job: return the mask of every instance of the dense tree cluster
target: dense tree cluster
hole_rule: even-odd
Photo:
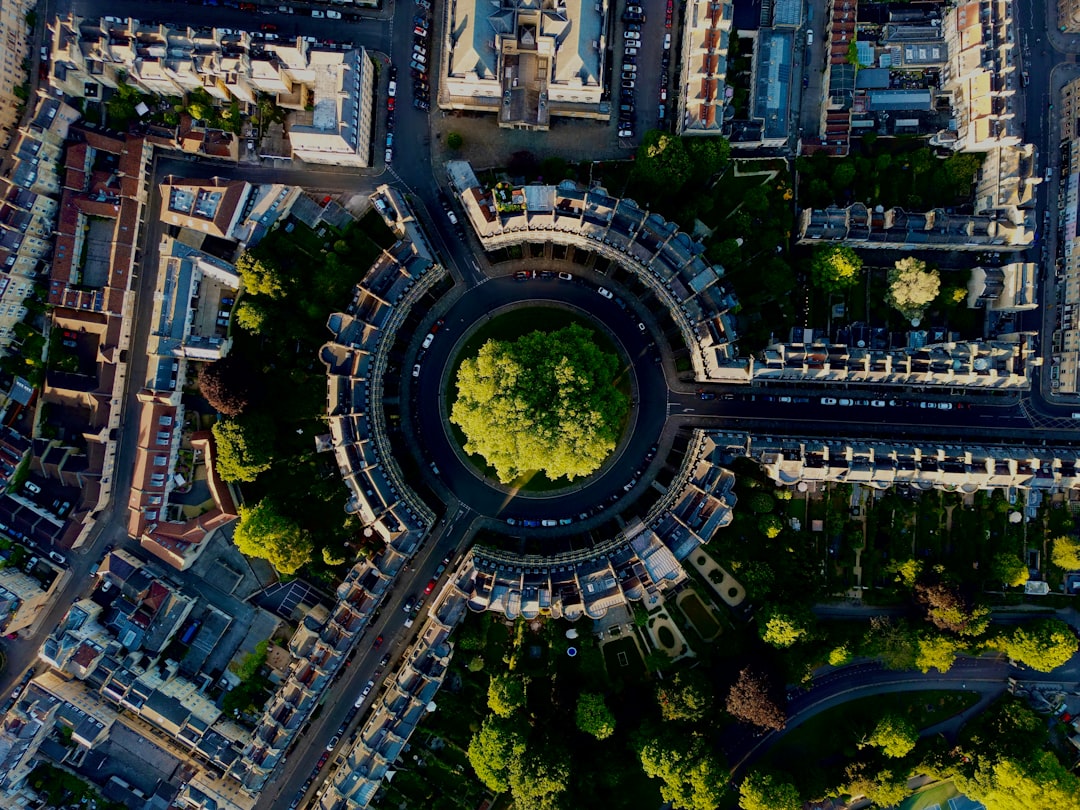
[[[497,716],[505,718],[509,717],[525,705],[526,695],[526,679],[520,676],[509,673],[491,676],[488,691],[488,706]]]
[[[758,616],[759,632],[763,641],[772,646],[781,649],[790,647],[799,641],[808,638],[811,632],[814,619],[810,611],[802,608],[773,605],[764,609]]]
[[[974,637],[982,635],[989,625],[990,611],[987,606],[974,604],[960,592],[958,588],[945,582],[937,582],[930,584],[921,583],[915,587],[916,600],[927,610],[927,617],[934,626],[961,636]]]
[[[743,810],[801,810],[803,803],[797,787],[793,784],[783,780],[779,775],[752,770],[744,779],[739,787],[739,807]]]
[[[994,556],[991,566],[992,575],[996,581],[1001,583],[1008,587],[1014,587],[1022,585],[1027,581],[1029,574],[1026,564],[1017,554],[1008,552],[999,552]]]
[[[1077,639],[1069,625],[1059,619],[1041,619],[1018,626],[998,636],[991,644],[1013,659],[1040,672],[1049,672],[1068,662],[1077,651]]]
[[[639,750],[639,757],[644,771],[648,776],[661,780],[661,797],[675,807],[685,810],[713,810],[719,803],[727,787],[728,773],[711,747],[699,736],[663,732],[645,739]]]
[[[590,330],[575,324],[549,333],[534,331],[512,342],[488,340],[476,356],[462,362],[457,377],[457,398],[452,407],[451,421],[464,432],[467,452],[481,455],[495,470],[505,484],[530,471],[541,471],[553,480],[564,476],[571,480],[593,473],[616,446],[628,405],[627,397],[615,387],[620,364],[617,357],[599,349]]]

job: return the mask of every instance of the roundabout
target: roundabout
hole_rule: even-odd
[[[522,281],[502,275],[466,290],[441,316],[442,323],[426,350],[419,347],[411,366],[420,365],[419,373],[405,381],[403,396],[409,403],[409,415],[403,414],[403,427],[415,430],[416,446],[422,448],[422,469],[435,475],[457,500],[477,514],[498,520],[508,529],[560,533],[576,531],[565,522],[578,523],[610,510],[623,498],[633,496],[643,474],[654,459],[666,416],[667,386],[662,365],[657,362],[660,350],[648,325],[625,301],[605,298],[578,265],[568,281],[555,275]],[[473,334],[498,315],[522,306],[562,308],[586,318],[592,328],[608,338],[617,348],[629,377],[632,405],[621,440],[597,472],[554,489],[507,488],[493,476],[483,474],[464,454],[449,420],[452,403],[448,400],[459,355]],[[544,521],[564,522],[558,529],[542,527]]]

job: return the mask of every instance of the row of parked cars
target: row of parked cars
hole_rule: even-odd
[[[414,107],[427,112],[430,108],[430,86],[428,81],[430,18],[428,13],[430,9],[430,0],[417,0],[417,8],[419,12],[414,18],[413,41],[413,48],[410,66],[414,83]]]

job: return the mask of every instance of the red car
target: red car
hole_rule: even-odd
[[[395,108],[395,97],[388,97],[387,102],[387,107],[388,111],[393,111]]]
[[[436,585],[437,581],[435,578],[432,578],[426,586],[424,592],[425,596],[426,595],[430,594],[434,589]]]
[[[378,635],[373,644],[373,649],[377,649],[383,644],[384,640],[384,635]]]
[[[275,32],[278,30],[278,26],[275,24],[269,23],[265,23],[260,25],[260,30],[266,32]]]

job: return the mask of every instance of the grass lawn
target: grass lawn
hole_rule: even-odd
[[[623,369],[629,369],[629,361],[592,319],[562,308],[538,306],[517,309],[493,318],[479,327],[462,346],[452,363],[452,372],[447,376],[446,402],[453,403],[456,399],[456,382],[459,367],[465,359],[475,356],[488,340],[512,341],[534,331],[552,332],[574,324],[587,328],[595,334],[595,342],[601,351],[619,356]],[[512,489],[530,492],[558,491],[570,483],[563,477],[552,480],[542,473],[532,471],[521,476],[509,485]],[[497,478],[496,471],[481,456],[474,454],[465,456],[477,472],[489,478]],[[619,388],[629,399],[631,392],[629,375],[625,373],[619,379]],[[466,441],[463,433],[456,425],[449,423],[454,440],[463,447]],[[626,422],[631,417],[627,411]]]
[[[947,803],[949,799],[957,797],[959,793],[952,781],[946,781],[929,787],[916,793],[900,804],[899,810],[931,810],[936,807],[942,810],[948,810]]]
[[[628,636],[620,639],[609,641],[603,645],[602,651],[608,673],[611,678],[622,678],[628,681],[642,681],[647,677],[647,672],[637,646],[633,639]]]
[[[934,725],[974,705],[979,699],[978,692],[959,692],[943,690],[893,693],[857,699],[838,706],[813,717],[784,736],[763,759],[762,766],[783,768],[785,763],[797,762],[812,763],[824,763],[843,755],[845,748],[853,747],[861,736],[869,732],[880,717],[887,713],[893,713],[907,718],[921,730]]]
[[[720,633],[721,627],[707,607],[696,593],[690,593],[678,601],[677,606],[686,616],[698,633],[703,639],[711,639]]]

